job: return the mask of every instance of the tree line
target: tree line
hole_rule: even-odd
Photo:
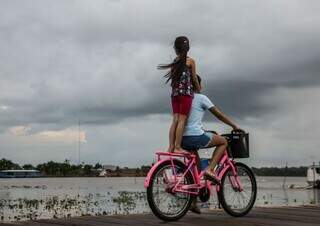
[[[308,167],[302,166],[298,167],[285,167],[281,168],[275,167],[265,167],[257,168],[253,167],[252,169],[255,174],[259,176],[304,176],[304,178],[307,174],[307,171]]]
[[[60,162],[50,161],[36,165],[28,164],[20,165],[4,158],[0,160],[0,170],[4,170],[21,169],[29,170],[33,169],[38,170],[45,176],[64,177],[94,176],[98,176],[103,166],[99,163],[94,164],[94,165],[82,163],[83,164],[71,164],[69,160],[65,160],[64,162]],[[253,167],[252,169],[256,175],[261,176],[306,176],[307,171],[308,167],[300,166],[302,167],[285,167],[281,168],[277,167],[263,167],[259,168]],[[114,171],[109,174],[112,176],[146,176],[146,175],[150,168],[150,166],[143,166],[136,168],[121,167],[117,166]]]
[[[49,162],[39,164],[35,166],[31,164],[20,165],[9,160],[2,158],[4,159],[0,159],[0,171],[3,170],[36,170],[40,171],[43,176],[62,177],[85,177],[98,176],[100,173],[103,167],[99,162],[93,165],[84,163],[80,164],[71,164],[69,160],[66,160],[63,162],[47,161]],[[131,169],[127,167],[122,168],[117,166],[114,171],[109,175],[114,176],[145,176],[150,168],[149,166],[142,166],[139,168],[133,168]]]

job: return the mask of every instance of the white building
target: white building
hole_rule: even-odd
[[[117,166],[111,165],[103,165],[100,173],[99,174],[100,177],[104,177],[109,175],[107,174],[109,174],[117,169]]]
[[[315,185],[319,186],[320,184],[320,165],[313,165],[309,166],[307,173],[307,181],[309,184],[310,185]]]

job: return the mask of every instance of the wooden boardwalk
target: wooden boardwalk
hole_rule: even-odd
[[[12,223],[8,224],[0,223],[0,226],[11,226],[15,225],[24,226],[109,226],[113,225],[118,226],[130,225],[145,226],[149,226],[163,225],[167,226],[174,225],[189,226],[193,225],[202,226],[208,225],[231,226],[316,226],[320,226],[320,206],[305,206],[301,207],[290,207],[268,208],[254,208],[247,216],[240,218],[235,218],[229,216],[221,210],[207,211],[199,215],[189,213],[182,219],[176,222],[162,222],[151,214],[132,215],[112,216],[89,216],[77,217],[66,219],[40,220],[23,222]]]

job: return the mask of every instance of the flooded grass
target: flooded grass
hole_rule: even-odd
[[[148,212],[145,192],[138,192],[118,191],[114,197],[110,192],[105,194],[98,193],[94,194],[90,193],[84,196],[78,194],[73,197],[67,196],[64,198],[57,196],[50,197],[43,199],[29,199],[25,198],[11,199],[0,199],[0,219],[3,221],[8,221],[31,220],[47,218],[66,218],[74,216],[95,215],[126,214],[135,213]]]

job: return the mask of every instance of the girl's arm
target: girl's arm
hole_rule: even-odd
[[[190,58],[188,59],[190,59],[190,63],[192,70],[192,77],[193,83],[195,86],[195,91],[198,93],[200,93],[200,85],[197,78],[196,73],[196,65],[194,60]]]

